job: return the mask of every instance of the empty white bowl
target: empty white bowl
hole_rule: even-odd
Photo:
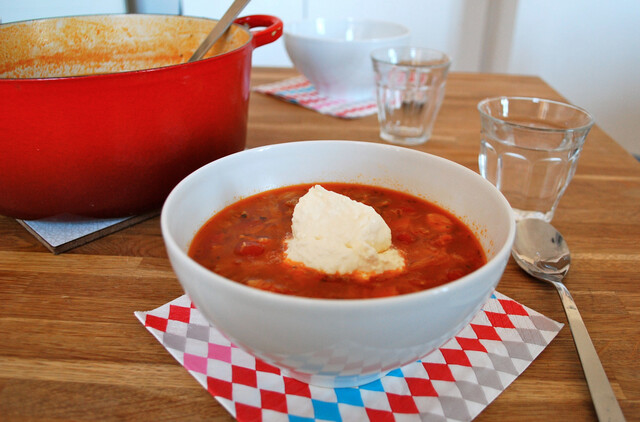
[[[375,86],[370,54],[376,48],[395,46],[408,44],[411,32],[405,27],[396,23],[372,20],[347,18],[343,19],[331,19],[319,18],[285,24],[283,33],[286,50],[295,67],[311,82],[319,93],[326,97],[354,101],[375,99]]]
[[[390,145],[351,141],[310,141],[281,144],[243,151],[215,161],[189,175],[170,194],[162,210],[161,227],[170,260],[181,285],[205,317],[239,347],[282,369],[284,373],[302,381],[322,386],[343,387],[360,385],[374,380],[394,369],[417,360],[441,345],[464,327],[481,308],[498,284],[508,260],[515,233],[514,215],[507,201],[493,185],[474,172],[451,161],[411,149]],[[384,298],[353,300],[316,299],[284,295],[256,289],[224,278],[198,264],[187,255],[189,244],[200,227],[219,210],[243,197],[278,187],[315,182],[350,182],[382,186],[420,196],[454,213],[476,234],[487,256],[488,262],[473,273],[445,285],[416,293]]]

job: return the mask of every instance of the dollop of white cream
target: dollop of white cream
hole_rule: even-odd
[[[401,270],[405,265],[405,261],[401,253],[392,246],[391,230],[381,216],[370,206],[353,200],[348,197],[325,189],[319,185],[315,185],[301,198],[294,209],[292,221],[292,237],[286,241],[287,247],[285,252],[288,259],[329,274],[341,274],[356,273],[364,278],[389,270]]]

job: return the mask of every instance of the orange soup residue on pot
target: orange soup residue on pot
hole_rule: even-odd
[[[120,72],[162,67],[186,62],[216,23],[214,20],[179,16],[147,15],[105,15],[95,16],[55,18],[4,24],[0,26],[0,78],[41,78],[74,76]],[[205,58],[221,54],[243,46],[250,38],[249,32],[234,24],[228,36],[220,39],[207,54]]]
[[[298,201],[313,185],[296,185],[264,192],[241,200],[223,209],[210,219],[196,234],[189,249],[189,256],[202,265],[220,275],[246,285],[278,293],[316,298],[349,299],[384,297],[416,292],[445,284],[472,272],[486,263],[485,253],[471,230],[452,214],[429,202],[411,195],[384,188],[348,183],[320,183],[324,188],[370,206],[382,217],[391,230],[392,244],[405,257],[406,266],[400,271],[387,271],[364,278],[353,274],[328,274],[287,260],[285,255],[286,241],[291,237],[292,215]]]

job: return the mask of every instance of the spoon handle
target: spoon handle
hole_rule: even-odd
[[[590,337],[576,305],[570,293],[563,283],[556,282],[552,282],[560,295],[573,337],[578,354],[583,367],[584,372],[587,383],[599,421],[625,421],[625,419]]]
[[[188,62],[191,62],[199,60],[208,52],[218,39],[222,36],[244,8],[248,4],[250,0],[235,0],[220,20],[216,24],[211,31],[189,59]]]

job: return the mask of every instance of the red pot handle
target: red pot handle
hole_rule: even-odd
[[[278,39],[282,35],[283,27],[283,23],[279,18],[269,15],[252,15],[239,18],[233,22],[240,25],[247,26],[249,29],[257,27],[266,27],[265,29],[258,31],[252,32],[253,36],[252,44],[254,48],[270,43]]]

